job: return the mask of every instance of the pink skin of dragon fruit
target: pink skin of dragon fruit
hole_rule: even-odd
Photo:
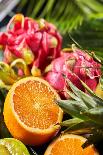
[[[25,62],[28,58],[30,60],[26,63],[32,68],[33,67],[41,69],[41,72],[43,72],[44,68],[54,59],[60,56],[60,52],[62,43],[62,38],[60,34],[58,33],[56,28],[50,23],[42,19],[40,21],[36,21],[30,18],[26,17],[24,19],[24,16],[20,14],[17,14],[11,19],[9,24],[7,26],[7,31],[3,33],[0,33],[0,45],[3,46],[4,53],[4,60],[8,63],[14,59],[10,58],[12,57],[8,58],[13,55],[13,58],[21,58],[25,60]]]
[[[85,90],[79,79],[80,79],[86,83],[89,87],[91,90],[95,91],[95,89],[98,83],[101,72],[100,71],[100,64],[99,64],[92,59],[94,58],[91,57],[86,53],[78,49],[74,52],[66,53],[62,53],[62,55],[58,58],[52,61],[51,66],[52,66],[50,71],[46,74],[45,79],[61,94],[66,95],[65,90],[66,92],[66,84],[65,80],[63,76],[63,74],[69,79],[73,82],[73,84],[77,86],[80,90],[85,91]]]

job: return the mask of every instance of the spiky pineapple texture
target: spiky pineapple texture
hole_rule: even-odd
[[[67,85],[70,87],[67,90],[68,95],[71,96],[71,99],[65,100],[56,100],[56,102],[64,111],[65,112],[72,116],[72,118],[64,121],[59,125],[66,127],[66,129],[62,132],[66,133],[65,132],[77,134],[88,134],[87,140],[83,146],[84,147],[88,146],[89,144],[96,143],[99,141],[103,140],[103,100],[97,96],[87,87],[85,83],[81,81],[81,82],[85,88],[89,93],[90,94],[85,93],[80,90],[75,86],[74,86],[70,80],[66,79]],[[71,87],[71,92],[70,90]]]

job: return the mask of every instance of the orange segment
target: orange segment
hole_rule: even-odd
[[[29,127],[42,129],[46,129],[52,126],[57,123],[59,110],[58,106],[54,104],[54,98],[56,98],[56,96],[49,87],[42,83],[42,84],[38,81],[33,82],[29,81],[27,83],[23,84],[22,84],[17,87],[16,88],[14,93],[16,93],[16,92],[18,93],[13,95],[14,109],[17,114],[22,122],[25,122],[25,126],[26,125]],[[24,95],[23,97],[21,91],[22,92],[24,93],[23,96]],[[33,88],[32,86],[33,84]],[[27,110],[28,108],[28,112]]]
[[[44,155],[99,155],[93,145],[90,146],[84,149],[81,147],[82,145],[86,140],[84,137],[79,136],[70,134],[65,134],[67,135],[63,135],[58,138],[52,143],[49,146],[46,151]]]
[[[13,85],[6,98],[4,106],[4,120],[10,132],[13,136],[14,137],[22,141],[26,144],[31,144],[38,145],[43,143],[49,140],[57,131],[60,127],[61,126],[54,126],[59,122],[61,122],[63,114],[62,110],[60,109],[58,105],[55,104],[54,99],[59,97],[55,90],[44,80],[39,78],[33,77],[30,77],[22,79]]]

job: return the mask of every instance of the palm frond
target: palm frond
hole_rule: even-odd
[[[82,25],[83,26],[78,27],[78,29],[73,31],[68,34],[65,34],[63,38],[64,38],[63,41],[63,47],[70,46],[74,43],[72,39],[70,38],[69,34],[71,35],[76,42],[78,42],[78,43],[84,50],[88,50],[95,51],[95,53],[102,61],[103,59],[103,34],[102,36],[103,32],[103,19],[102,19],[93,18],[89,20],[85,20]]]
[[[77,28],[78,26],[82,24],[82,23],[85,18],[98,17],[97,14],[98,14],[100,18],[100,13],[103,19],[102,12],[103,14],[103,2],[99,0],[64,0],[66,1],[58,0],[29,0],[31,1],[25,0],[21,0],[18,8],[18,12],[22,10],[25,6],[27,8],[25,14],[25,15],[29,16],[33,18],[44,18],[50,22],[54,23],[54,24],[60,29],[61,33],[71,32],[72,30]]]

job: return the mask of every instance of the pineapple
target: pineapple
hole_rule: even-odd
[[[78,89],[77,87],[73,85],[71,81],[68,79],[66,79],[67,84],[71,89],[71,91],[67,89],[67,92],[70,97],[71,95],[71,99],[65,100],[56,100],[56,102],[64,111],[65,112],[69,114],[68,117],[69,118],[70,118],[69,115],[73,116],[71,117],[73,118],[63,121],[60,125],[66,128],[63,132],[64,133],[66,132],[76,134],[86,134],[88,135],[87,140],[83,146],[84,147],[85,147],[93,143],[95,143],[94,144],[103,139],[103,100],[94,94],[86,84],[82,81],[81,82],[86,89],[90,94],[90,95],[87,94]]]

